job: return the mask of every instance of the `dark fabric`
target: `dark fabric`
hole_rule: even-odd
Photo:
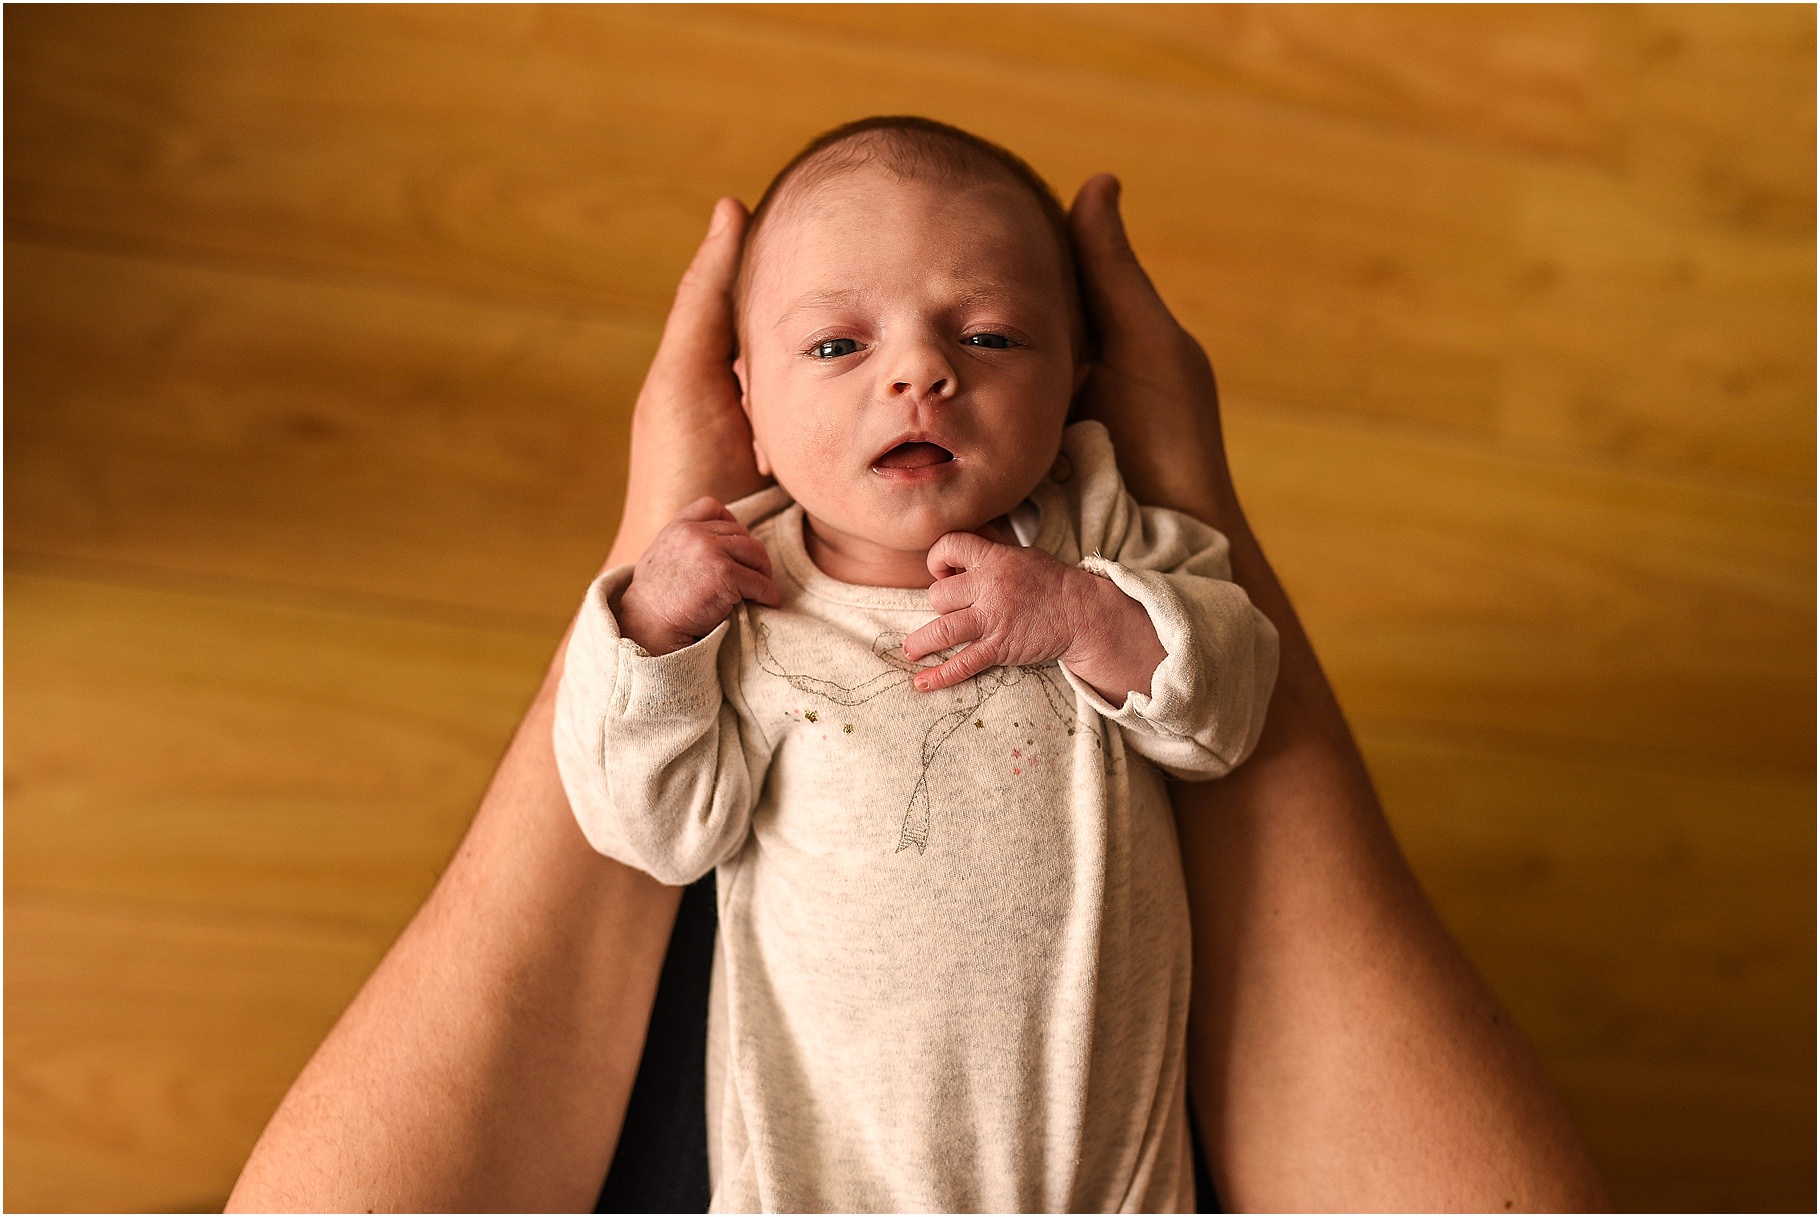
[[[712,872],[685,890],[661,975],[643,1055],[630,1099],[617,1152],[595,1206],[595,1212],[705,1213],[709,1200],[705,1107],[705,1058],[709,982],[717,923],[715,878]],[[1191,1102],[1188,1111],[1193,1137],[1197,1211],[1220,1212]]]
[[[705,1111],[705,1062],[709,982],[717,922],[715,880],[713,871],[685,890],[659,982],[643,1054],[630,1098],[618,1149],[594,1209],[598,1212],[706,1212],[710,1200]]]
[[[1190,1096],[1187,1104],[1192,1146],[1196,1200],[1195,1210],[1199,1213],[1219,1213],[1223,1211],[1221,1207],[1206,1158],[1203,1151],[1203,1138],[1199,1127],[1192,1096]]]

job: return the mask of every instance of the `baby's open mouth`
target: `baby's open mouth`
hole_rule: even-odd
[[[945,463],[954,460],[954,454],[944,447],[930,442],[913,441],[900,444],[883,453],[875,462],[875,467],[894,469],[919,469]]]

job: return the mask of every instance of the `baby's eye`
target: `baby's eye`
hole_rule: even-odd
[[[991,349],[1007,349],[1012,345],[1012,341],[1005,335],[994,333],[981,333],[970,336],[963,340],[965,343]]]
[[[856,353],[859,349],[858,341],[848,338],[836,338],[817,343],[811,351],[817,359],[833,359]]]

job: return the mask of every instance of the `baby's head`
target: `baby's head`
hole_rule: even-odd
[[[888,118],[850,124],[816,139],[778,175],[753,213],[735,293],[740,353],[735,364],[760,466],[797,499],[823,543],[922,553],[944,532],[975,528],[1015,508],[1053,463],[1071,398],[1085,369],[1085,330],[1064,213],[1043,181],[1011,153],[956,129],[924,119]]]

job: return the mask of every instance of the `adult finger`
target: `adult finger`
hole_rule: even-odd
[[[1175,327],[1175,320],[1144,270],[1130,244],[1119,208],[1120,183],[1113,175],[1101,173],[1090,178],[1080,187],[1069,213],[1069,224],[1089,315],[1102,340],[1142,331],[1143,325]]]
[[[1209,518],[1224,504],[1213,488],[1226,481],[1224,447],[1219,428],[1217,383],[1203,347],[1174,319],[1132,251],[1118,209],[1118,183],[1108,175],[1095,175],[1079,190],[1070,218],[1085,300],[1100,344],[1094,362],[1074,406],[1077,416],[1099,420],[1111,434],[1127,484],[1146,501]]]
[[[928,692],[958,684],[991,666],[995,661],[992,649],[985,642],[975,642],[947,661],[937,667],[923,670],[913,680],[919,690]]]
[[[991,552],[994,544],[975,534],[968,532],[950,532],[940,536],[927,554],[927,568],[934,577],[939,580],[973,568]]]
[[[902,646],[906,657],[913,661],[956,645],[976,639],[980,634],[978,615],[969,607],[940,617],[908,635]]]
[[[631,425],[632,444],[620,531],[608,559],[613,565],[632,561],[681,506],[706,491],[726,502],[749,494],[764,484],[753,458],[750,427],[740,407],[739,388],[729,360],[733,348],[732,291],[745,224],[743,207],[734,199],[717,202],[709,228],[677,292],[660,344],[638,394]]]
[[[691,367],[728,361],[735,346],[731,301],[747,216],[739,200],[726,196],[715,203],[707,233],[679,283],[654,362],[674,360]]]

